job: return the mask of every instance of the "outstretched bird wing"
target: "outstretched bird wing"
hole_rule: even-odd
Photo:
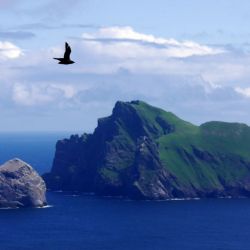
[[[71,49],[67,42],[65,44],[65,48],[64,59],[69,60],[70,60]]]

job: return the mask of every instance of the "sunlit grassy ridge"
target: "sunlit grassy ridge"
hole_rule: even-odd
[[[174,114],[152,106],[142,101],[134,101],[130,102],[117,102],[110,116],[98,120],[98,125],[93,134],[86,134],[82,136],[73,136],[69,139],[62,140],[58,142],[54,161],[51,173],[44,176],[49,188],[56,190],[73,190],[97,193],[103,195],[120,195],[133,198],[156,199],[196,197],[205,197],[250,196],[250,129],[247,125],[239,123],[230,123],[214,121],[205,123],[200,126],[194,125],[179,118]]]
[[[161,109],[153,107],[143,102],[139,101],[131,104],[136,110],[138,114],[144,122],[148,132],[154,138],[158,145],[160,158],[165,167],[184,185],[190,186],[191,185],[197,188],[211,188],[215,187],[220,188],[222,180],[229,184],[241,179],[250,172],[248,166],[242,163],[242,160],[250,161],[250,129],[247,125],[239,123],[210,122],[197,126],[182,120],[170,112],[167,112]],[[159,117],[173,129],[168,134],[164,134],[164,130],[158,121]]]

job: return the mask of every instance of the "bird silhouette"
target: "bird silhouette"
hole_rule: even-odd
[[[71,64],[76,63],[70,59],[71,49],[71,47],[67,44],[69,43],[65,42],[65,50],[64,57],[62,58],[54,58],[52,59],[59,60],[59,64],[63,64],[68,65],[66,64]]]

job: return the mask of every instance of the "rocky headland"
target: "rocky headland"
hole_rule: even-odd
[[[213,121],[205,123],[200,126],[194,125],[179,118],[174,114],[152,106],[142,101],[134,101],[130,102],[117,102],[110,116],[98,120],[98,125],[93,134],[73,135],[68,139],[64,139],[57,142],[54,160],[51,172],[43,176],[49,189],[54,190],[85,192],[93,192],[98,195],[121,196],[133,199],[158,199],[216,197],[250,197],[250,127],[240,123],[230,123]]]

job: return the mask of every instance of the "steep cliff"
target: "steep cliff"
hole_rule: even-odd
[[[57,142],[55,156],[51,172],[44,175],[48,188],[52,190],[62,190],[86,192],[93,192],[99,195],[123,196],[136,199],[158,199],[200,197],[250,196],[250,129],[247,125],[238,123],[210,122],[197,126],[182,120],[173,114],[147,104],[141,101],[134,101],[130,102],[117,102],[111,116],[98,120],[98,125],[93,134],[74,135],[69,138]]]

